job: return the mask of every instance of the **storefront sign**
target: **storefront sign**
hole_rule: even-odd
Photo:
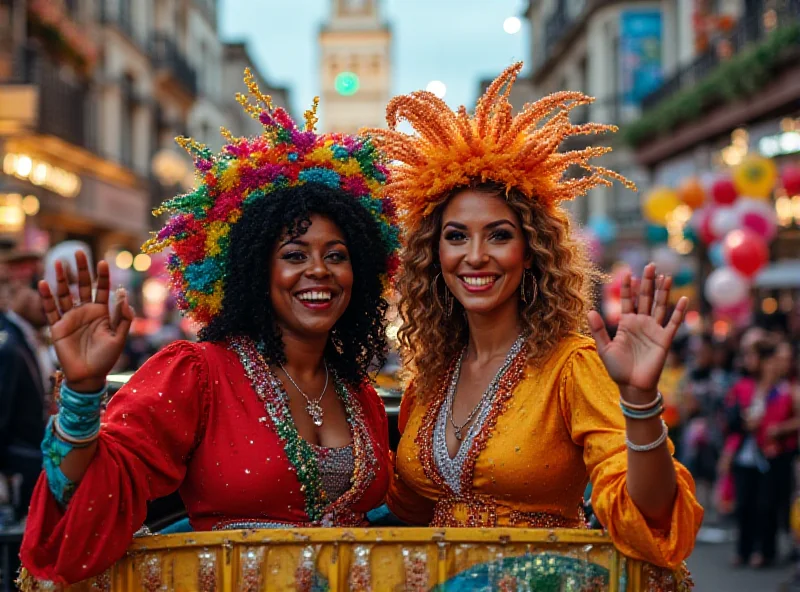
[[[32,158],[25,154],[8,153],[3,160],[3,172],[7,175],[28,181],[34,185],[42,187],[65,198],[74,198],[79,194],[81,187],[81,180],[79,176],[43,161]]]
[[[638,106],[644,97],[658,88],[663,82],[662,61],[662,17],[660,11],[624,11],[620,17],[620,41],[619,39],[621,92],[625,106]]]

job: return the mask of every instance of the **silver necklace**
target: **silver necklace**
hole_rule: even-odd
[[[325,384],[319,398],[315,400],[311,400],[295,381],[285,368],[283,364],[278,364],[294,386],[297,389],[307,402],[306,411],[310,415],[315,426],[320,427],[323,425],[323,411],[321,403],[327,389],[329,378],[327,363],[323,360],[325,371]]]
[[[455,399],[455,390],[460,376],[461,366],[465,352],[459,361],[456,368],[451,385],[453,392],[450,401],[448,417],[451,424],[454,429],[456,439],[460,442],[463,437],[462,432],[470,423],[480,409],[484,408],[487,402],[490,398],[494,398],[500,378],[503,376],[518,352],[524,342],[523,336],[519,336],[515,341],[506,356],[503,363],[500,367],[484,393],[467,418],[461,425],[457,425],[454,420],[453,411]]]

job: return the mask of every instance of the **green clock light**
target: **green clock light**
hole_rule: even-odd
[[[334,85],[336,90],[340,95],[347,96],[355,94],[358,90],[360,85],[358,76],[351,72],[341,72],[336,77]]]

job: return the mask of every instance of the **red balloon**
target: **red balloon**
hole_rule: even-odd
[[[783,186],[789,195],[800,194],[800,166],[794,165],[788,165],[781,171],[781,181]]]
[[[738,193],[732,180],[728,178],[721,178],[714,182],[712,186],[712,196],[715,202],[720,205],[730,205],[737,199]]]
[[[713,210],[708,210],[704,215],[700,221],[698,232],[698,237],[702,240],[704,244],[709,245],[718,240],[718,238],[712,229],[711,224]]]
[[[733,268],[744,276],[751,277],[757,273],[769,260],[769,253],[767,245],[763,238],[751,230],[734,230],[727,234],[724,240],[724,246],[725,258]]]

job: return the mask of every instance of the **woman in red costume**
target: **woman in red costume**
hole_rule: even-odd
[[[315,134],[315,109],[306,113],[306,129],[299,129],[282,109],[273,109],[268,97],[261,94],[248,72],[245,79],[255,103],[240,95],[243,108],[265,126],[263,136],[236,139],[223,130],[228,143],[218,155],[192,140],[180,140],[196,162],[198,188],[167,202],[161,210],[172,214],[166,225],[145,247],[150,252],[172,247],[169,266],[177,303],[201,327],[199,343],[176,342],[153,357],[111,401],[100,426],[100,404],[107,375],[121,351],[133,316],[123,294],[110,317],[108,264],[98,264],[95,297],[86,258],[77,255],[80,299],[74,304],[59,264],[56,295],[43,283],[40,290],[64,376],[59,413],[51,422],[44,442],[45,470],[36,487],[21,553],[23,587],[32,588],[38,579],[66,585],[97,575],[120,559],[145,517],[147,501],[180,490],[194,530],[299,526],[344,526],[365,524],[365,513],[382,502],[389,483],[387,422],[382,402],[367,380],[367,371],[386,356],[384,290],[396,265],[397,233],[391,202],[377,196],[387,174],[381,155],[366,137]]]

